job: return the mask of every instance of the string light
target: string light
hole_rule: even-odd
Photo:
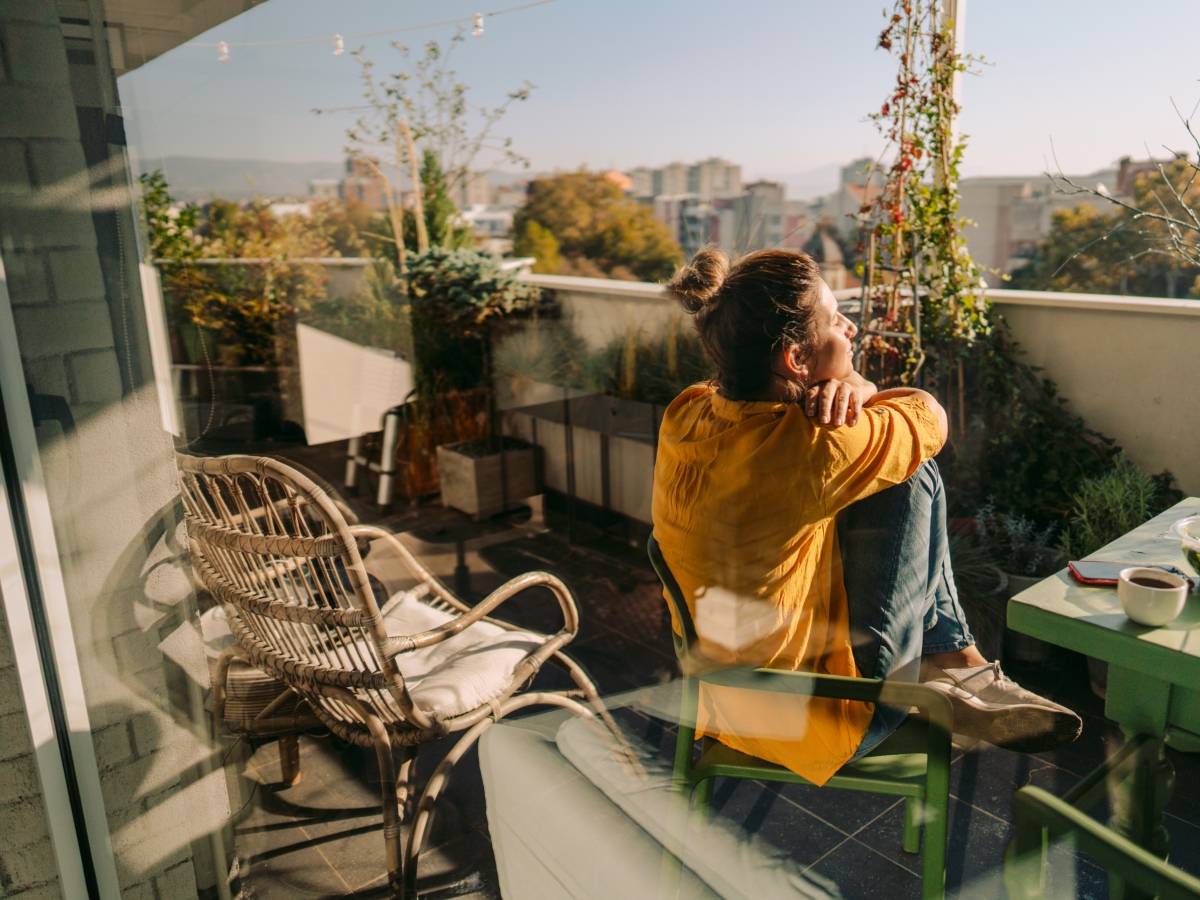
[[[338,33],[333,36],[335,57],[344,55],[344,40],[349,40],[387,35],[448,25],[463,25],[470,22],[473,27],[472,34],[476,37],[482,36],[484,28],[484,18],[523,10],[551,3],[558,0],[537,0],[522,5],[460,18],[371,32],[348,35],[344,37]],[[330,40],[329,36],[315,38],[286,40],[276,40],[241,42],[189,42],[183,46],[217,48],[219,52],[219,61],[228,61],[230,47],[251,47],[293,45],[316,43],[323,43]]]

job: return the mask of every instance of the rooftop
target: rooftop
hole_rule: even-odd
[[[431,571],[475,601],[510,577],[535,569],[550,571],[569,584],[583,614],[580,636],[568,650],[589,671],[604,695],[615,695],[678,677],[667,611],[656,576],[641,553],[596,529],[571,544],[564,517],[535,508],[481,524],[458,512],[427,503],[398,510],[380,522],[400,533]],[[257,748],[247,765],[246,776],[260,785],[236,830],[247,897],[385,897],[374,756],[324,735],[301,738],[302,783],[281,791],[276,743]],[[1124,741],[1118,727],[1104,716],[1103,702],[1090,691],[1085,658],[1059,650],[1048,664],[1006,669],[1024,685],[1078,711],[1084,719],[1083,736],[1071,746],[1050,753],[1026,755],[956,738],[953,750],[948,895],[978,900],[1008,897],[1002,883],[1004,852],[1013,837],[1013,792],[1032,783],[1060,797]],[[809,876],[820,876],[836,884],[843,898],[920,897],[919,857],[900,850],[903,800],[818,788],[722,780],[715,788],[714,807],[720,816],[767,840],[797,861]],[[440,805],[419,868],[421,897],[501,897],[476,750],[459,765]],[[1166,813],[1173,864],[1200,875],[1200,756],[1167,750],[1177,774],[1175,792]],[[1051,859],[1052,896],[1097,900],[1108,896],[1107,874],[1090,861],[1063,849]],[[664,760],[674,752],[673,724],[627,710],[619,722],[629,733],[658,747]],[[287,456],[336,482],[342,472],[341,444],[290,450]],[[418,758],[416,790],[420,789],[452,742],[427,744]],[[379,513],[365,497],[346,498],[363,517],[379,521]],[[511,617],[518,625],[540,627],[532,606]],[[537,686],[563,688],[558,672],[543,670]],[[461,540],[469,576],[455,573],[457,542]]]

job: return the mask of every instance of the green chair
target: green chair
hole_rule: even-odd
[[[1153,777],[1150,770],[1158,749],[1155,738],[1143,735],[1129,740],[1114,757],[1087,776],[1061,799],[1035,786],[1020,788],[1014,796],[1015,836],[1006,853],[1005,880],[1011,900],[1038,900],[1045,896],[1048,849],[1052,842],[1065,838],[1110,872],[1110,896],[1129,899],[1158,897],[1162,900],[1195,900],[1200,897],[1200,881],[1156,856],[1124,836],[1093,819],[1086,813],[1108,795],[1110,788],[1128,778],[1144,780]]]
[[[690,612],[677,583],[664,560],[654,536],[648,540],[648,553],[683,632],[672,636],[683,669],[682,698],[674,768],[674,793],[668,826],[671,834],[686,835],[693,794],[704,821],[710,816],[714,780],[717,776],[799,784],[813,784],[785,767],[736,751],[708,737],[703,740],[699,757],[694,759],[700,684],[915,707],[927,713],[927,722],[911,716],[900,728],[866,756],[841,768],[825,786],[906,798],[903,849],[914,854],[920,849],[922,825],[924,829],[923,900],[944,898],[952,711],[949,700],[936,690],[917,684],[761,668],[739,667],[702,671],[698,665],[698,640]],[[676,896],[681,861],[669,852],[664,855],[662,895]]]

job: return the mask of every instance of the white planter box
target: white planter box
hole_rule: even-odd
[[[438,474],[443,505],[461,510],[479,519],[485,519],[515,505],[524,499],[542,493],[538,448],[510,437],[497,438],[497,443],[503,440],[504,452],[484,453],[485,442],[481,440],[437,447]]]

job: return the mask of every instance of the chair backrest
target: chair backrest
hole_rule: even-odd
[[[1028,786],[1018,790],[1014,797],[1017,838],[1007,853],[1006,872],[1010,898],[1042,897],[1046,859],[1043,836],[1034,829],[1045,829],[1051,842],[1069,837],[1080,851],[1148,896],[1158,897],[1162,900],[1198,900],[1200,896],[1200,880],[1160,859],[1122,835],[1096,821],[1075,806],[1039,788]]]
[[[323,719],[364,724],[358,707],[344,700],[347,690],[387,722],[428,729],[432,723],[421,711],[415,709],[394,659],[383,652],[388,638],[355,538],[334,501],[311,478],[275,459],[249,456],[202,458],[176,454],[192,563],[205,587],[224,608],[235,638],[257,666],[302,693]]]
[[[678,622],[681,633],[672,632],[676,654],[682,664],[693,657],[698,651],[698,638],[688,605],[676,580],[662,555],[660,547],[652,533],[647,542],[647,549],[650,560],[665,589],[665,596]]]

